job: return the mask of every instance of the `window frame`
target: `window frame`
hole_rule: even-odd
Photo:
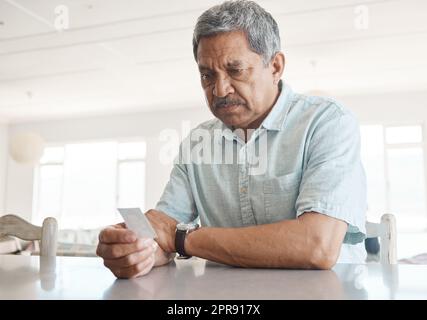
[[[44,148],[62,147],[65,154],[65,149],[67,145],[76,144],[85,144],[109,142],[114,142],[117,144],[116,159],[116,164],[115,200],[116,207],[117,207],[119,198],[119,168],[122,163],[137,162],[141,162],[146,166],[147,160],[146,152],[143,157],[128,159],[119,159],[119,145],[122,143],[136,142],[145,143],[145,147],[147,151],[147,138],[140,136],[135,137],[107,139],[70,140],[63,142],[47,143]],[[41,220],[46,216],[41,216],[39,211],[41,186],[41,169],[46,166],[61,165],[64,174],[66,164],[66,159],[64,154],[63,161],[54,161],[43,163],[39,163],[35,166],[33,176],[33,194],[32,217],[31,219],[32,223],[40,224]],[[62,220],[64,213],[64,185],[65,187],[64,175],[62,173],[61,182],[60,212],[54,217]],[[145,189],[144,187],[144,192],[142,202],[145,205],[146,198]],[[120,219],[120,215],[117,211],[115,218]],[[146,186],[146,181],[143,182]]]
[[[62,165],[62,172],[64,173],[64,169],[65,157],[64,157],[63,161],[54,161],[43,163],[38,162],[38,163],[35,167],[34,171],[33,186],[33,196],[32,215],[31,221],[36,224],[40,224],[45,217],[40,216],[39,207],[40,203],[41,181],[41,169],[47,166]],[[58,216],[54,217],[59,219],[63,216],[63,204],[64,182],[64,175],[63,173],[61,177],[60,204],[60,212],[58,212]],[[65,153],[65,144],[52,143],[46,145],[45,148],[51,148],[60,147],[64,148]]]
[[[426,158],[427,150],[427,135],[426,124],[425,122],[409,121],[403,121],[401,122],[387,122],[383,123],[375,122],[362,122],[359,126],[381,126],[382,128],[384,154],[383,163],[385,182],[384,180],[385,203],[385,212],[383,213],[389,212],[393,213],[391,206],[391,193],[390,172],[388,150],[399,150],[413,148],[421,148],[422,152],[424,172],[425,197],[424,199],[426,207],[426,211],[424,213],[424,217],[427,222],[427,156]],[[387,128],[403,127],[407,127],[409,126],[417,126],[421,128],[421,142],[403,143],[387,143]],[[427,230],[427,224],[423,226],[423,230]],[[412,232],[419,232],[419,228],[415,231],[415,227]]]
[[[137,139],[133,138],[131,139],[121,139],[117,141],[117,152],[116,161],[117,159],[116,168],[116,207],[118,207],[120,199],[120,192],[119,188],[120,184],[120,165],[126,163],[142,162],[144,165],[144,172],[146,175],[146,151],[143,157],[139,157],[124,159],[120,159],[119,150],[119,146],[121,143],[125,143],[140,142],[145,143],[145,150],[147,150],[147,143],[145,139]],[[144,179],[144,192],[142,200],[142,203],[145,207],[146,201],[146,179]],[[120,219],[120,214],[117,212],[115,217]],[[146,208],[141,208],[142,211]]]
[[[421,148],[422,152],[423,160],[424,174],[425,196],[426,211],[424,214],[427,218],[427,178],[426,171],[427,167],[426,154],[425,123],[414,122],[410,123],[406,122],[404,123],[383,124],[384,154],[384,170],[386,180],[385,182],[386,204],[386,208],[387,212],[391,212],[391,194],[390,185],[391,185],[389,173],[390,169],[388,151],[391,150],[398,150],[414,148]],[[408,126],[419,126],[421,129],[421,142],[403,143],[388,143],[386,134],[388,128],[402,127],[406,127]]]

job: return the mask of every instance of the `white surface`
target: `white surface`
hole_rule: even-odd
[[[55,1],[45,0],[37,2],[14,0],[26,8],[26,13],[7,1],[0,2],[3,23],[0,27],[0,117],[14,122],[51,117],[114,113],[125,111],[145,111],[171,108],[171,99],[173,108],[197,107],[204,101],[199,85],[197,69],[192,56],[191,39],[193,26],[200,13],[221,0],[198,1],[194,0],[171,1],[129,0],[119,2],[112,0],[94,0],[89,3],[69,0],[60,2],[70,9],[70,29],[59,33],[53,29]],[[425,57],[427,53],[427,2],[423,0],[371,1],[362,2],[369,11],[369,29],[361,30],[354,27],[357,16],[355,10],[361,2],[357,0],[298,1],[294,0],[258,0],[278,21],[287,60],[285,76],[299,91],[322,90],[337,95],[382,92],[425,90],[427,85]],[[314,69],[312,61],[316,61]]]
[[[4,255],[0,255],[0,299],[182,299],[186,300],[209,299],[427,299],[426,265],[401,265],[389,266],[377,264],[357,265],[337,265],[333,270],[321,271],[264,269],[247,269],[230,267],[195,258],[188,260],[178,260],[166,266],[153,269],[147,276],[131,280],[116,280],[112,273],[104,267],[100,258],[59,257],[54,260],[42,260],[40,265],[39,257]]]

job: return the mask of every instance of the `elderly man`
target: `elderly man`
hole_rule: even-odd
[[[202,151],[206,155],[210,152],[237,152],[228,163],[185,161],[176,161],[168,183],[156,208],[145,213],[159,236],[155,239],[139,239],[122,224],[108,227],[101,232],[97,253],[104,259],[104,264],[119,278],[132,278],[146,274],[155,266],[160,266],[172,261],[177,251],[181,258],[195,256],[230,265],[246,267],[328,269],[338,263],[363,263],[366,255],[363,243],[365,235],[366,188],[364,171],[360,159],[360,142],[358,125],[353,115],[342,106],[329,99],[301,95],[294,92],[281,79],[286,59],[281,49],[278,27],[272,16],[253,1],[228,1],[207,10],[200,16],[194,29],[193,44],[194,56],[200,72],[201,83],[210,109],[216,119],[200,124],[181,145],[180,156],[184,155],[197,142],[190,137],[198,130],[210,134],[202,136],[214,147]],[[255,151],[258,150],[258,167],[254,170]],[[201,228],[193,222],[200,218]]]

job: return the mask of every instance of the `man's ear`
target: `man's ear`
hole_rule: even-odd
[[[277,52],[271,61],[271,66],[274,84],[277,84],[281,78],[284,71],[285,63],[285,57],[283,53],[281,52]]]

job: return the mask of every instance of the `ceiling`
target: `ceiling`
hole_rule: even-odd
[[[91,115],[179,108],[200,106],[205,104],[199,83],[197,69],[192,57],[191,39],[193,27],[198,16],[209,7],[222,1],[204,0],[60,0],[0,0],[0,120],[12,123],[18,122]],[[283,48],[287,61],[284,78],[295,90],[305,92],[315,90],[329,93],[333,95],[362,94],[376,92],[427,91],[427,10],[427,0],[374,0],[370,1],[352,0],[259,0],[258,2],[274,16],[280,27]],[[55,30],[55,8],[61,4],[69,9],[69,29],[62,31]],[[368,13],[367,28],[359,27],[360,17],[366,9]]]

